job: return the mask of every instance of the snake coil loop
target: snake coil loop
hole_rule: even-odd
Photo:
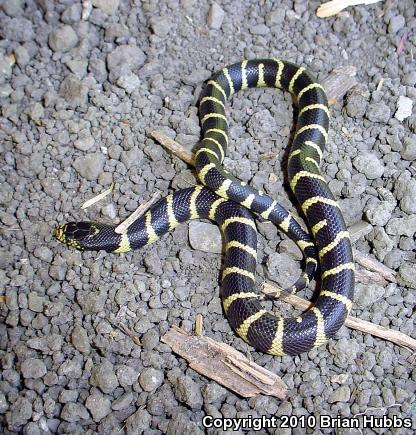
[[[60,241],[80,250],[105,250],[109,252],[125,252],[150,244],[181,223],[190,219],[208,218],[217,222],[223,231],[225,242],[225,255],[221,289],[221,297],[225,313],[233,329],[247,342],[260,351],[276,355],[295,354],[307,351],[324,343],[338,331],[351,309],[354,285],[354,269],[350,239],[340,209],[320,172],[320,164],[328,135],[329,111],[324,90],[304,68],[279,59],[259,59],[233,64],[216,73],[208,82],[200,103],[200,114],[203,136],[195,155],[197,173],[202,185],[178,191],[162,199],[136,221],[122,234],[116,234],[113,226],[87,222],[70,223],[58,226],[55,230],[55,237]],[[305,232],[291,214],[271,198],[230,176],[221,166],[228,146],[228,126],[225,111],[225,101],[236,92],[253,87],[274,87],[288,91],[296,98],[299,108],[296,130],[288,160],[288,175],[291,188],[306,218],[311,234]],[[255,286],[257,235],[251,211],[271,221],[298,244],[305,257],[305,271],[290,290],[295,291],[307,286],[319,262],[321,287],[318,297],[313,306],[299,317],[287,319],[275,316],[262,308]]]

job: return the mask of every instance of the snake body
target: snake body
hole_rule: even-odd
[[[225,257],[222,275],[221,296],[224,311],[233,329],[247,342],[260,351],[276,355],[295,354],[307,351],[324,343],[338,331],[351,309],[354,284],[354,269],[350,239],[339,207],[320,172],[320,164],[328,134],[329,114],[326,95],[321,85],[303,68],[279,59],[259,59],[233,64],[216,73],[208,82],[200,102],[200,115],[203,137],[195,152],[195,163],[199,179],[203,185],[181,190],[165,197],[138,219],[122,234],[116,234],[113,226],[87,222],[75,222],[58,226],[54,236],[60,241],[81,250],[105,250],[109,252],[125,252],[150,244],[182,222],[190,219],[208,218],[217,222],[223,232],[225,241]],[[236,92],[251,87],[274,87],[289,91],[297,101],[299,110],[295,134],[288,159],[288,177],[291,188],[305,216],[310,229],[310,235],[303,230],[293,217],[270,197],[240,182],[221,167],[228,144],[228,126],[225,111],[225,101]],[[297,243],[305,256],[305,271],[290,290],[294,291],[305,287],[313,276],[319,261],[321,288],[318,297],[311,308],[298,317],[289,319],[278,317],[263,309],[255,288],[255,276],[257,239],[255,225],[250,211],[270,220]]]

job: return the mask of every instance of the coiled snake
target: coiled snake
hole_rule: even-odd
[[[303,68],[279,59],[259,59],[233,64],[216,73],[208,82],[200,102],[200,116],[203,138],[196,150],[195,159],[197,174],[202,185],[174,192],[158,202],[122,234],[116,234],[113,226],[89,222],[74,222],[57,226],[54,234],[57,240],[80,250],[105,250],[109,252],[126,252],[152,243],[179,224],[190,219],[209,218],[219,224],[225,238],[225,257],[222,275],[221,296],[224,311],[233,329],[247,342],[260,351],[276,355],[295,354],[307,351],[326,342],[342,325],[351,308],[354,284],[354,269],[350,239],[340,209],[320,172],[320,164],[328,133],[329,114],[326,95],[321,85]],[[289,213],[268,196],[240,182],[221,167],[228,144],[228,127],[225,112],[225,101],[236,92],[250,87],[274,87],[288,91],[296,98],[299,109],[295,134],[288,159],[288,177],[291,188],[306,218],[310,231],[310,237]],[[305,256],[305,271],[290,290],[295,291],[305,287],[313,276],[319,263],[321,288],[317,299],[311,308],[298,317],[288,319],[275,316],[263,309],[255,288],[255,277],[257,240],[256,229],[251,212],[259,214],[262,218],[270,220],[297,243]]]

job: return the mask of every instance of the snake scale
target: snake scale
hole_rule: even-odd
[[[179,224],[190,219],[208,218],[218,223],[224,235],[225,255],[221,288],[221,298],[225,314],[236,333],[257,350],[275,355],[296,354],[308,351],[324,343],[338,331],[351,309],[354,285],[354,269],[350,239],[339,207],[320,172],[320,164],[328,135],[329,113],[326,95],[322,87],[304,68],[280,59],[257,59],[233,64],[218,72],[208,81],[200,101],[200,118],[203,137],[195,152],[195,165],[201,185],[177,191],[160,200],[122,234],[116,234],[114,226],[88,222],[74,222],[57,226],[54,234],[57,240],[80,250],[105,250],[109,252],[125,252],[151,244]],[[234,178],[221,166],[228,144],[228,126],[225,111],[226,100],[238,91],[253,87],[274,87],[290,92],[297,101],[298,111],[296,130],[288,158],[288,177],[291,188],[306,218],[311,234],[305,232],[291,215],[273,199]],[[320,293],[311,308],[296,318],[278,317],[263,309],[255,284],[257,234],[252,212],[272,222],[297,243],[305,257],[305,270],[290,290],[295,291],[306,286],[319,267],[320,273]]]

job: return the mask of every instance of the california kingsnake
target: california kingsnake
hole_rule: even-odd
[[[60,241],[81,250],[105,250],[109,252],[125,252],[150,244],[180,223],[197,218],[208,218],[216,221],[223,231],[225,240],[225,258],[222,276],[221,297],[225,313],[233,329],[246,341],[258,350],[276,355],[295,354],[307,351],[326,342],[342,325],[351,308],[354,283],[354,269],[350,240],[340,209],[320,172],[320,164],[328,133],[329,113],[325,91],[304,68],[279,59],[260,59],[234,64],[215,74],[208,82],[200,102],[200,115],[203,137],[195,153],[195,162],[198,176],[203,185],[178,191],[162,199],[136,221],[121,235],[116,233],[113,226],[87,222],[75,222],[58,226],[55,230],[55,237]],[[236,92],[251,87],[274,87],[287,90],[297,99],[299,110],[295,134],[288,159],[288,173],[290,185],[306,217],[313,241],[288,212],[269,197],[232,177],[221,166],[228,144],[228,127],[225,112],[225,101]],[[293,286],[292,291],[305,287],[316,271],[315,247],[319,258],[321,288],[318,298],[310,309],[297,318],[286,319],[274,316],[262,308],[255,286],[256,251],[257,247],[256,228],[251,214],[248,209],[273,222],[296,242],[305,256],[305,272]]]

